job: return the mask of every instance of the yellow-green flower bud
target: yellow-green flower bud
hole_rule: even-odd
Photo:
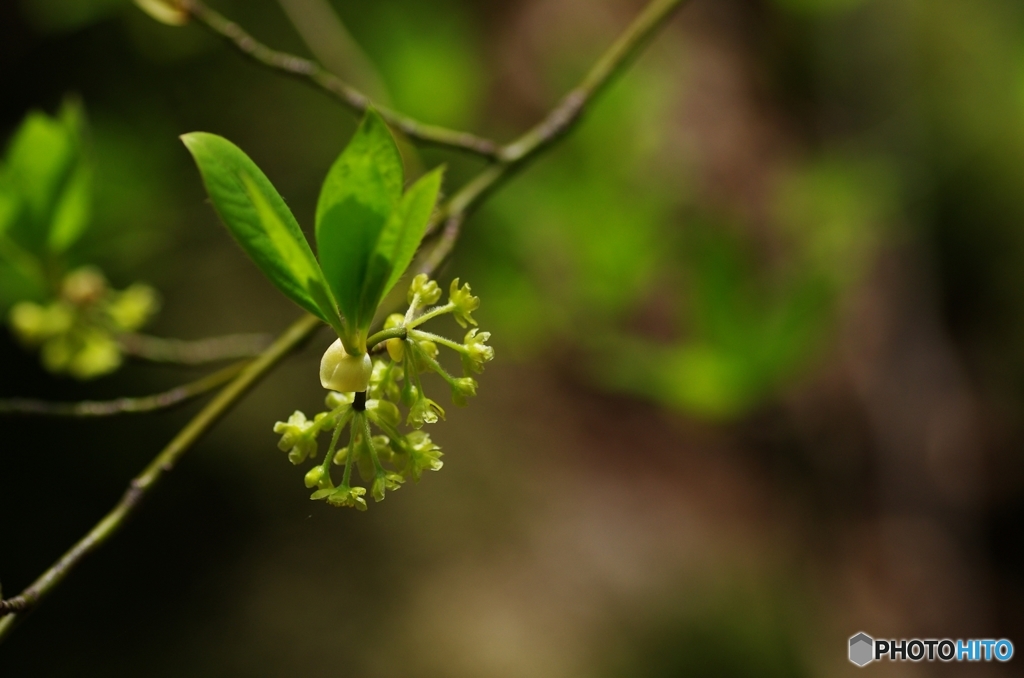
[[[324,470],[322,466],[314,466],[305,476],[304,481],[306,488],[311,488],[319,486],[321,480],[324,476]]]
[[[361,487],[341,487],[326,497],[329,504],[336,506],[342,506],[353,507],[359,510],[363,511],[367,510],[367,506],[363,496],[366,492],[365,488]]]
[[[83,332],[80,346],[71,359],[67,367],[69,373],[77,379],[91,379],[114,371],[121,365],[122,357],[120,346],[111,336],[99,330]]]
[[[68,369],[75,355],[77,348],[74,341],[66,334],[52,338],[42,345],[41,356],[43,367],[53,373],[63,373]]]
[[[466,350],[461,357],[465,374],[482,372],[484,364],[494,359],[494,349],[486,344],[491,335],[487,332],[480,332],[475,328],[468,331],[463,342]]]
[[[387,400],[371,399],[366,402],[366,410],[371,416],[371,420],[379,420],[394,428],[398,427],[401,420],[400,413],[397,406],[393,403]]]
[[[70,309],[65,304],[57,303],[44,307],[32,302],[21,302],[12,307],[9,318],[11,327],[20,341],[29,346],[35,346],[50,338],[66,333],[74,323],[74,316]]]
[[[343,393],[332,391],[330,391],[325,398],[326,407],[332,411],[345,404],[352,404],[354,400],[354,397],[352,393]]]
[[[403,441],[402,447],[406,453],[405,463],[402,469],[404,475],[418,481],[425,470],[438,471],[444,466],[440,458],[443,454],[440,448],[433,442],[428,434],[422,431],[411,431]]]
[[[435,304],[439,301],[442,293],[440,288],[435,281],[429,279],[426,274],[420,273],[411,282],[408,294],[407,302],[411,305],[418,294],[420,306],[427,306]]]
[[[175,0],[134,0],[134,3],[143,11],[151,17],[156,20],[167,25],[176,26],[180,26],[185,24],[189,21],[189,16],[188,12],[181,8]]]
[[[424,372],[432,369],[430,362],[424,359],[423,354],[431,359],[436,360],[439,352],[438,348],[436,343],[430,340],[424,339],[418,339],[414,341],[416,345],[422,352],[423,355],[413,351],[413,361],[419,372]]]
[[[407,419],[407,425],[412,426],[417,429],[422,427],[426,423],[432,424],[437,422],[439,418],[444,419],[445,415],[444,410],[434,401],[421,395],[411,407]]]
[[[472,378],[467,377],[454,380],[451,384],[453,402],[458,406],[463,407],[467,405],[467,398],[476,396],[477,382]]]
[[[75,270],[65,276],[61,286],[61,294],[64,299],[77,306],[82,306],[94,303],[103,297],[107,291],[107,282],[101,271],[95,267],[87,266]]]
[[[392,338],[386,342],[387,351],[392,360],[397,363],[401,363],[404,359],[405,351],[405,343],[403,339],[397,338]]]
[[[383,500],[385,495],[385,490],[393,491],[399,489],[404,479],[401,475],[394,473],[383,473],[377,475],[373,480],[371,493],[375,501],[379,502]]]
[[[316,437],[317,429],[314,428],[314,421],[309,421],[301,411],[295,411],[286,422],[276,422],[273,430],[282,436],[278,444],[279,448],[283,451],[289,452],[289,460],[294,464],[300,464],[308,457],[315,456],[318,448]]]
[[[122,292],[114,295],[114,299],[107,308],[107,312],[118,328],[124,331],[133,331],[138,329],[148,321],[159,309],[159,297],[154,289],[146,285],[135,283]]]
[[[470,287],[468,283],[459,288],[459,278],[455,278],[452,282],[449,295],[449,300],[455,307],[453,314],[457,322],[464,328],[470,325],[477,325],[477,322],[471,317],[471,313],[479,307],[480,303],[479,297],[472,296]]]
[[[360,356],[350,356],[346,352],[339,338],[326,351],[321,362],[320,377],[323,388],[344,393],[366,391],[372,371],[372,361],[367,353]]]

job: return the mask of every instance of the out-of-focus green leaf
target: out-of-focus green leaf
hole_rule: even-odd
[[[437,3],[379,3],[377,26],[368,26],[366,34],[373,35],[377,30],[375,50],[376,60],[394,97],[394,104],[401,110],[417,118],[456,128],[472,127],[485,93],[487,79],[472,17],[465,3],[444,1]]]
[[[119,11],[125,5],[125,0],[21,0],[21,6],[26,19],[38,30],[44,32],[64,32],[73,31],[102,20]]]
[[[91,217],[93,183],[91,167],[84,163],[79,163],[56,204],[48,237],[48,250],[55,252],[62,252],[68,249],[81,235],[88,225]]]
[[[0,165],[0,235],[4,234],[18,216],[18,211],[20,207],[20,201],[18,196],[5,173],[4,168]]]
[[[213,134],[197,132],[183,135],[182,140],[195,159],[215,209],[223,222],[245,251],[278,288],[299,305],[327,322],[340,332],[342,328],[321,271],[295,218],[267,177],[243,151],[226,139]]]
[[[85,149],[84,116],[80,104],[72,100],[65,103],[58,116],[52,117],[40,112],[31,112],[16,132],[9,146],[5,165],[0,174],[0,232],[4,232],[24,251],[35,256],[43,256],[47,251],[62,252],[77,240],[89,225],[92,187],[90,159]]]
[[[6,172],[7,182],[20,199],[21,206],[20,213],[10,226],[10,236],[31,252],[41,253],[48,240],[52,216],[65,186],[73,173],[78,155],[78,147],[72,115],[65,110],[64,120],[52,118],[41,112],[31,112],[14,135],[7,153]]]
[[[372,309],[367,317],[361,299],[376,296],[379,300],[379,292],[365,287],[371,259],[387,219],[398,204],[402,194],[403,178],[402,161],[395,141],[382,118],[371,109],[367,114],[349,144],[331,167],[320,194],[316,214],[316,236],[320,265],[350,328],[365,329],[372,320]],[[378,286],[382,287],[389,276],[380,276]]]

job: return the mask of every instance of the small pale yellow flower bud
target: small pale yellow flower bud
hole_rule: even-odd
[[[328,348],[323,357],[321,363],[320,375],[322,386],[327,389],[344,393],[366,391],[372,371],[372,363],[368,354],[357,356],[348,356],[339,338]]]
[[[397,338],[392,338],[386,342],[386,345],[388,353],[394,362],[399,363],[403,362],[405,349],[404,340]]]
[[[134,0],[135,4],[146,13],[158,21],[165,24],[173,26],[181,26],[188,22],[190,15],[173,0]]]
[[[305,475],[304,482],[307,488],[312,488],[319,485],[324,475],[323,466],[315,466]]]
[[[104,296],[107,291],[107,282],[102,273],[95,267],[86,266],[71,272],[63,279],[61,289],[62,296],[69,302],[77,306],[83,306],[94,303]]]

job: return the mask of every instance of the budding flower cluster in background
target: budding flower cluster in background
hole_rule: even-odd
[[[453,281],[446,304],[437,305],[443,293],[437,283],[422,274],[413,279],[408,295],[408,311],[388,317],[383,331],[374,336],[387,346],[386,357],[371,360],[367,354],[356,358],[347,355],[338,343],[325,354],[320,375],[327,389],[340,384],[365,385],[363,391],[339,392],[331,389],[326,399],[327,410],[310,419],[298,410],[285,422],[277,422],[273,430],[282,436],[279,445],[295,466],[319,455],[319,434],[331,432],[330,443],[321,463],[311,469],[304,479],[308,488],[316,488],[310,498],[365,511],[367,488],[353,484],[352,473],[354,467],[376,501],[382,501],[387,490],[394,490],[409,479],[418,481],[424,471],[441,469],[441,450],[421,428],[446,417],[443,407],[426,395],[420,375],[434,371],[448,384],[454,404],[464,407],[468,398],[476,395],[477,383],[474,378],[495,355],[487,342],[491,334],[477,331],[472,314],[479,306],[479,298],[472,295],[469,285]],[[467,332],[462,343],[417,329],[431,319],[450,314]],[[436,359],[442,346],[459,354],[463,369],[462,377],[452,376]],[[335,485],[331,474],[332,465],[343,466],[341,485]],[[408,410],[403,424],[413,430],[401,433],[402,419],[400,405]],[[347,445],[338,447],[344,428],[350,428]],[[363,362],[369,365],[368,379],[362,381]]]
[[[82,267],[67,274],[61,283],[59,297],[46,304],[24,301],[12,306],[9,316],[9,324],[17,339],[28,348],[40,348],[44,368],[55,373],[65,373],[80,379],[94,378],[116,370],[123,360],[123,351],[117,337],[140,329],[159,310],[159,299],[155,289],[143,284],[134,284],[122,291],[112,290],[101,271],[93,267]]]

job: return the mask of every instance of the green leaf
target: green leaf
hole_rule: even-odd
[[[226,139],[213,134],[199,132],[183,135],[181,139],[195,159],[216,212],[240,245],[276,287],[302,307],[330,324],[340,333],[343,327],[318,264],[295,218],[267,177],[243,151]]]
[[[2,166],[0,166],[0,235],[3,235],[13,224],[17,218],[20,210],[20,197],[11,183]]]
[[[428,222],[437,200],[443,177],[444,168],[438,168],[421,178],[405,193],[396,209],[392,212],[379,236],[364,283],[361,301],[361,317],[372,317],[381,300],[397,282],[410,264],[422,239]]]
[[[47,245],[50,252],[64,252],[81,236],[88,224],[91,217],[93,183],[91,168],[87,163],[80,162],[69,179],[54,209]]]
[[[9,228],[9,235],[30,253],[41,254],[46,248],[55,212],[82,161],[81,138],[83,123],[81,109],[78,104],[70,102],[64,105],[57,119],[38,111],[28,114],[14,136],[8,149],[5,172],[8,185],[20,198],[20,209]]]
[[[365,316],[361,301],[371,258],[376,248],[382,229],[401,198],[403,183],[402,160],[395,141],[382,118],[371,109],[367,114],[350,142],[332,166],[325,180],[318,202],[316,218],[316,236],[320,264],[342,312],[353,329],[365,329],[373,319]]]

